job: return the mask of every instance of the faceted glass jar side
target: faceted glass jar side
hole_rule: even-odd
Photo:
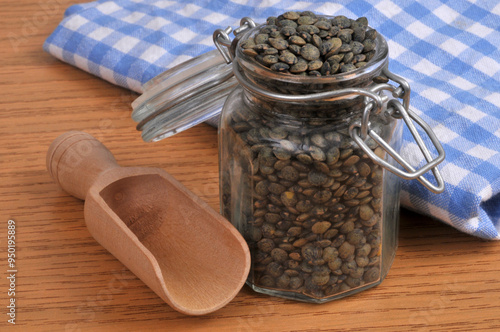
[[[252,266],[247,282],[255,291],[286,298],[319,303],[346,296],[379,284],[387,274],[396,252],[399,215],[399,178],[373,162],[351,138],[349,132],[350,125],[361,118],[365,105],[364,97],[354,95],[326,100],[286,101],[238,86],[228,98],[223,108],[219,130],[220,182],[221,213],[243,234],[249,245],[252,256]],[[380,36],[377,40],[377,53],[367,66],[349,73],[325,77],[296,77],[272,72],[258,65],[238,51],[235,59],[244,76],[264,91],[297,95],[328,91],[348,87],[369,87],[387,62],[387,46]],[[383,110],[379,115],[370,115],[371,127],[398,152],[401,140],[402,126]],[[392,159],[369,137],[365,142],[379,156],[388,160]]]

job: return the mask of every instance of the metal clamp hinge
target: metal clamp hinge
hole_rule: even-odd
[[[229,36],[232,31],[236,37],[247,30],[252,28],[256,26],[256,23],[252,19],[248,17],[243,17],[240,22],[240,26],[234,30],[229,26],[224,29],[218,29],[214,31],[213,38],[214,44],[221,54],[226,62],[229,64],[231,63],[234,56],[234,51],[232,47],[233,42]]]
[[[387,113],[397,119],[403,119],[414,138],[422,153],[428,163],[417,170],[405,160],[385,141],[370,127],[369,116],[374,108],[376,113],[380,112],[381,108],[375,106],[375,101],[368,101],[361,120],[350,125],[350,135],[365,153],[375,162],[391,172],[405,179],[416,179],[423,184],[426,188],[435,193],[441,193],[444,189],[444,181],[437,167],[445,158],[445,152],[437,137],[428,124],[412,111],[409,108],[410,87],[406,80],[390,72],[386,66],[383,71],[383,74],[392,80],[398,83],[400,87],[395,87],[389,84],[380,84],[370,89],[373,93],[383,90],[389,90],[395,98],[402,98],[403,104],[397,99],[392,99],[387,102]],[[364,142],[368,135],[399,164],[407,171],[397,168],[375,154]],[[414,125],[413,120],[425,131],[438,153],[437,157],[433,159],[422,138]],[[437,184],[433,184],[422,175],[431,169]]]

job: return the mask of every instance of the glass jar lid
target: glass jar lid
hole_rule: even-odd
[[[235,38],[231,41],[229,35],[232,31],[231,27],[216,30],[213,35],[214,41],[217,49],[206,53],[175,66],[150,80],[143,85],[143,94],[132,103],[132,119],[138,123],[137,130],[142,131],[142,139],[147,142],[164,139],[198,124],[204,121],[216,127],[220,113],[228,94],[239,84],[233,75],[232,58],[237,43],[243,32],[257,25],[252,20],[245,17],[240,22],[241,26],[233,31]]]
[[[133,110],[132,119],[138,123],[137,130],[142,131],[142,137],[144,141],[156,141],[166,138],[200,123],[212,119],[219,114],[226,98],[237,84],[232,72],[232,66],[228,64],[218,50],[213,50],[178,65],[166,71],[143,85],[144,93],[132,103]]]

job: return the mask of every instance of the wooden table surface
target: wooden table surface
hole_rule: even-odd
[[[8,0],[0,3],[0,24],[2,35],[0,42],[0,83],[2,87],[0,106],[0,256],[0,283],[1,331],[12,328],[24,331],[120,331],[157,330],[180,331],[301,331],[334,330],[357,331],[372,328],[387,331],[419,330],[460,331],[500,329],[500,242],[487,242],[461,233],[437,221],[406,211],[401,211],[401,229],[397,257],[385,281],[379,286],[351,297],[321,305],[307,304],[256,294],[246,286],[229,305],[210,315],[199,317],[189,317],[175,312],[92,238],[84,224],[83,203],[62,191],[50,178],[45,165],[45,154],[52,140],[62,133],[71,130],[84,130],[99,138],[115,155],[122,166],[150,166],[163,168],[210,204],[214,209],[218,209],[217,130],[203,124],[158,143],[143,143],[130,116],[130,103],[137,95],[112,85],[55,59],[42,51],[42,43],[59,22],[68,1],[44,1],[53,7],[45,13],[37,0],[18,1]],[[16,222],[16,327],[7,322],[6,307],[9,303],[7,272],[7,223],[10,218]]]

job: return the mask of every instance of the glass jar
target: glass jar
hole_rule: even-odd
[[[398,155],[402,140],[402,123],[387,107],[389,98],[381,92],[385,90],[396,91],[395,87],[381,82],[388,76],[394,78],[387,70],[388,48],[384,38],[379,35],[376,40],[376,53],[366,66],[344,74],[316,77],[276,73],[259,64],[238,46],[233,60],[235,74],[240,84],[227,98],[222,112],[219,131],[220,194],[221,212],[245,236],[252,255],[252,266],[247,282],[255,291],[286,298],[319,303],[350,295],[379,284],[387,274],[395,256],[399,221],[400,178],[383,167],[381,161],[395,168],[397,162],[391,155]],[[359,137],[363,129],[389,145],[386,149],[366,133],[364,140]],[[239,45],[259,30],[254,29],[242,38]]]
[[[252,266],[247,282],[255,291],[286,298],[319,303],[343,297],[380,284],[387,274],[395,256],[398,235],[400,178],[416,179],[435,194],[444,190],[444,183],[436,167],[444,158],[444,151],[429,126],[409,109],[410,88],[406,80],[388,71],[388,47],[384,37],[377,35],[375,52],[366,65],[348,73],[316,77],[276,73],[259,64],[243,52],[241,45],[260,30],[250,18],[243,18],[232,42],[229,37],[231,27],[214,31],[214,41],[219,51],[213,51],[171,69],[146,84],[144,94],[135,101],[133,116],[146,141],[160,140],[216,115],[224,101],[219,127],[220,194],[221,212],[246,238],[252,254]],[[428,162],[417,170],[399,155],[402,139],[403,122],[407,126]],[[438,156],[433,158],[415,128],[414,121],[424,130],[437,151]],[[422,175],[431,170],[437,183],[432,183]]]

